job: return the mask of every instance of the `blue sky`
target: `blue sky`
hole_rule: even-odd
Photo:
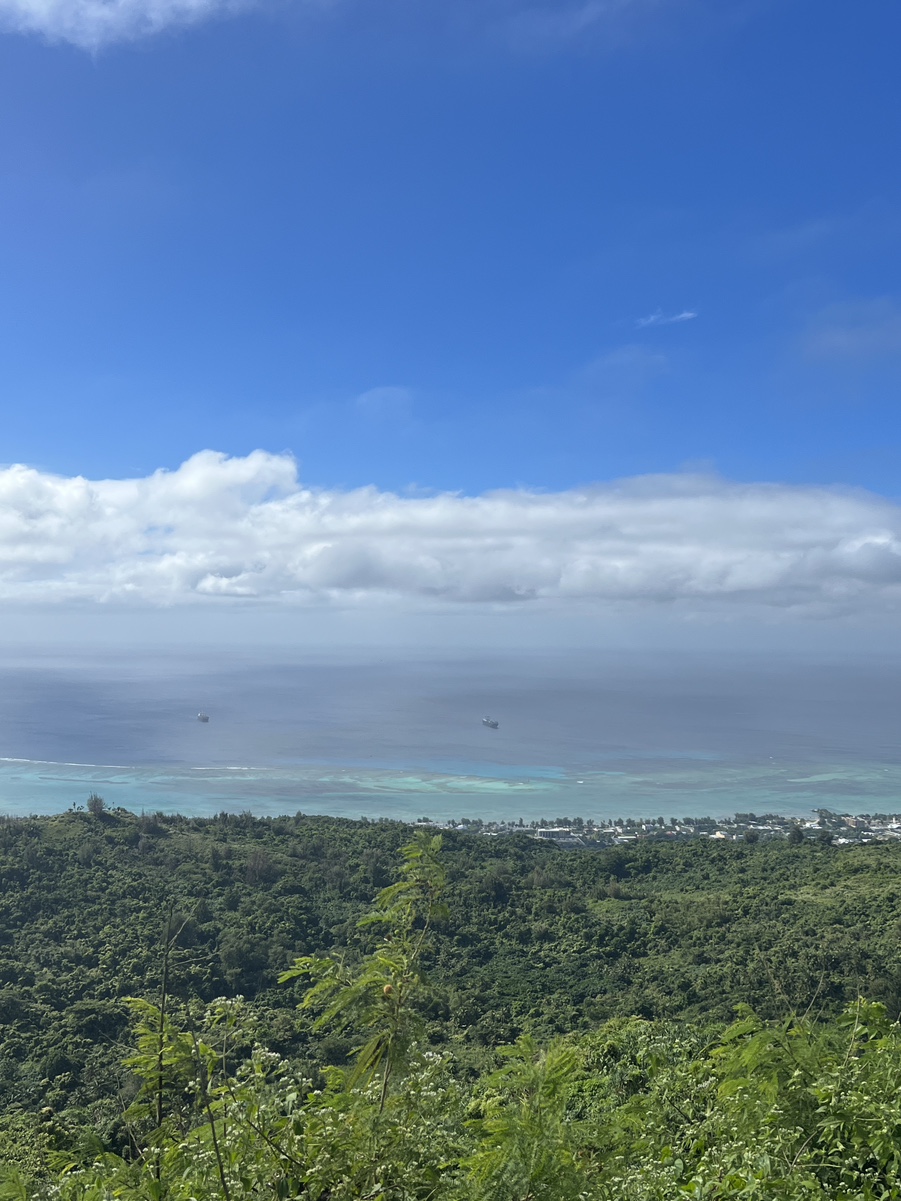
[[[285,632],[342,645],[351,627],[378,642],[389,628],[451,647],[476,636],[538,646],[662,627],[677,641],[726,637],[784,644],[787,625],[832,651],[852,626],[880,645],[901,614],[901,173],[898,3],[877,0],[855,9],[827,0],[359,0],[0,0],[0,639],[17,641],[32,618],[46,635],[79,642],[82,619],[112,638],[114,609],[127,636],[232,627],[234,643]]]
[[[431,488],[475,493],[516,484],[553,491],[624,476],[704,466],[732,480],[861,485],[894,497],[901,463],[901,202],[899,6],[892,0],[851,7],[833,0],[645,2],[547,6],[503,0],[429,7],[393,0],[311,6],[272,2],[224,15],[211,0],[209,19],[86,47],[52,35],[63,27],[26,0],[0,3],[0,347],[1,458],[69,476],[140,477],[208,447],[239,457],[257,448],[296,455],[302,479],[324,487]]]

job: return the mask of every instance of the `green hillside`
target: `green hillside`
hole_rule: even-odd
[[[627,1175],[635,1169],[635,1112],[650,1104],[641,1129],[681,1123],[700,1147],[740,1093],[747,1134],[732,1136],[737,1161],[776,1134],[795,1155],[812,1130],[814,1093],[785,1101],[785,1130],[763,1129],[779,1089],[833,1089],[872,1089],[847,1072],[901,1071],[893,1022],[901,1006],[901,847],[891,844],[839,849],[820,843],[642,843],[600,851],[563,851],[523,836],[497,838],[446,832],[440,856],[442,892],[409,964],[379,967],[378,981],[426,977],[408,1008],[418,1024],[398,1042],[396,1072],[379,1104],[380,1060],[344,1077],[323,1070],[349,1070],[368,1023],[382,1021],[381,999],[361,1008],[374,948],[398,920],[359,926],[381,892],[382,916],[411,830],[401,825],[303,817],[260,820],[244,815],[197,820],[113,811],[0,823],[0,1024],[0,1156],[38,1179],[52,1175],[58,1154],[83,1162],[103,1151],[125,1156],[108,1169],[143,1197],[148,1138],[172,1154],[206,1124],[205,1138],[238,1120],[222,1116],[250,1086],[265,1091],[239,1103],[260,1112],[259,1130],[244,1126],[240,1137],[272,1151],[270,1119],[284,1132],[286,1096],[316,1085],[322,1105],[350,1107],[373,1140],[400,1137],[384,1114],[423,1089],[445,1098],[434,1114],[421,1095],[416,1113],[436,1127],[426,1140],[454,1170],[426,1167],[408,1146],[410,1180],[378,1192],[341,1192],[335,1163],[326,1192],[316,1193],[308,1179],[252,1187],[255,1196],[413,1197],[493,1194],[493,1140],[526,1138],[527,1124],[501,1132],[499,1112],[555,1088],[559,1139],[582,1190],[612,1189],[612,1158]],[[331,1019],[318,1025],[298,1005],[313,982],[308,973],[281,984],[278,979],[298,957],[338,955],[349,992]],[[661,1179],[617,1184],[621,1196],[675,1196],[702,1161],[661,1144],[652,1154]],[[166,1089],[151,1085],[161,1038],[166,1045]],[[702,1085],[719,1099],[702,1114],[691,1098]],[[763,1193],[759,1195],[901,1196],[883,1192]],[[255,1044],[278,1068],[246,1067]],[[162,1196],[223,1196],[228,1166],[216,1192],[161,1192]],[[201,1172],[193,1159],[179,1166],[180,1180]],[[743,1005],[747,1023],[721,1039]],[[535,1072],[560,1073],[558,1084],[539,1083]],[[405,937],[424,927],[417,909]],[[412,1111],[400,1123],[411,1139]],[[567,1176],[558,1162],[548,1180]],[[213,1031],[231,1029],[222,1046]]]

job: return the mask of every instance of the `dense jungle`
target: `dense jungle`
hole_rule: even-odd
[[[839,849],[820,841],[636,843],[602,850],[566,851],[527,837],[414,830],[398,823],[224,814],[212,819],[132,814],[95,803],[89,810],[0,823],[0,1129],[1,1197],[209,1199],[252,1196],[374,1200],[428,1198],[901,1197],[901,921],[901,847],[889,843]]]

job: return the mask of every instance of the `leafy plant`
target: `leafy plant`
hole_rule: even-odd
[[[390,1088],[423,1025],[418,1006],[428,994],[421,973],[421,959],[434,922],[448,913],[441,898],[447,876],[439,857],[443,838],[419,833],[416,840],[403,849],[404,864],[398,881],[379,892],[374,909],[359,922],[360,929],[380,928],[385,932],[374,950],[355,971],[340,958],[308,956],[298,958],[292,968],[279,976],[280,984],[307,977],[314,982],[301,1004],[304,1010],[324,1008],[315,1025],[316,1030],[332,1024],[341,1030],[353,1025],[365,1035],[365,1041],[356,1053],[356,1064],[350,1084],[368,1083],[377,1074],[380,1078],[379,1106],[383,1109]]]

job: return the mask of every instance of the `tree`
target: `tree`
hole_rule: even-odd
[[[87,808],[89,813],[95,817],[101,817],[106,811],[106,804],[103,798],[92,791],[87,800]]]

